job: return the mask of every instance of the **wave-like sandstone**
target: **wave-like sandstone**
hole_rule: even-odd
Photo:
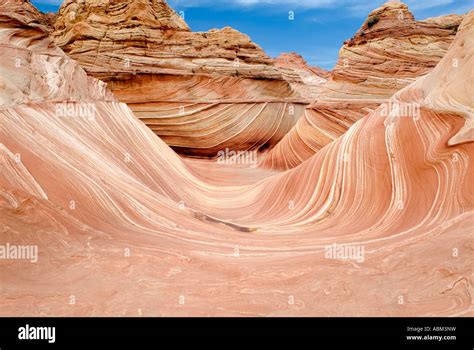
[[[300,96],[312,100],[316,99],[320,95],[322,88],[330,77],[330,72],[318,67],[311,66],[306,62],[302,56],[294,52],[290,53],[282,53],[274,61],[275,66],[278,67],[283,74],[285,78],[290,84],[294,90],[298,92]]]
[[[34,101],[46,101],[65,100],[78,101],[108,99],[115,100],[114,96],[106,89],[106,84],[87,75],[79,65],[68,57],[64,52],[55,46],[49,35],[48,28],[48,18],[28,2],[21,0],[10,0],[0,5],[2,30],[0,34],[2,65],[0,69],[1,78],[0,85],[2,92],[0,96],[0,107],[14,105]]]
[[[202,32],[192,32],[183,19],[172,10],[164,0],[151,1],[147,0],[95,1],[66,0],[61,7],[54,23],[54,37],[57,44],[71,57],[80,63],[90,75],[105,81],[121,102],[127,103],[138,117],[177,151],[188,154],[215,157],[218,151],[230,147],[239,150],[256,150],[270,148],[287,133],[303,113],[303,107],[315,98],[318,87],[327,80],[313,72],[275,66],[271,58],[247,36],[229,27]]]
[[[345,133],[351,125],[389,99],[394,93],[413,82],[417,77],[425,75],[431,71],[445,54],[455,36],[463,16],[451,15],[423,21],[416,21],[406,5],[399,2],[389,2],[372,12],[354,37],[345,42],[339,53],[339,58],[329,80],[322,88],[316,100],[306,111],[303,116],[262,164],[266,167],[284,170],[297,166],[313,155],[323,147]]]
[[[0,245],[38,245],[38,262],[0,258],[1,290],[0,315],[123,315],[134,316],[209,315],[403,316],[473,316],[473,272],[474,260],[472,234],[474,222],[474,145],[471,136],[474,80],[474,11],[466,16],[448,53],[433,71],[391,97],[392,103],[420,104],[420,114],[417,119],[383,114],[383,108],[377,108],[350,127],[347,132],[300,166],[282,173],[194,159],[184,161],[134,115],[126,104],[112,100],[95,79],[68,79],[86,74],[70,59],[56,60],[57,49],[52,45],[36,50],[37,41],[27,38],[46,37],[46,32],[8,8],[0,7],[2,59],[21,49],[38,58],[33,69],[56,71],[55,78],[31,85],[13,105],[8,97],[0,112]],[[84,91],[90,91],[87,113],[68,113],[69,100],[79,98]],[[349,246],[357,249],[358,254],[343,257],[335,249]],[[50,93],[63,86],[71,98]],[[37,78],[25,72],[21,75],[30,82]],[[8,80],[10,73],[1,72],[0,81]],[[11,92],[2,89],[2,96]]]

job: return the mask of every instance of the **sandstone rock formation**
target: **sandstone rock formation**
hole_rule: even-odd
[[[329,72],[318,67],[313,67],[307,64],[307,63],[302,56],[294,52],[290,53],[281,53],[275,60],[275,66],[279,68],[284,75],[285,79],[290,82],[294,90],[298,91],[300,95],[309,99],[314,100],[319,97],[322,87],[330,76]]]
[[[0,21],[3,29],[0,33],[0,41],[4,49],[0,54],[2,58],[2,65],[0,69],[1,78],[0,85],[2,92],[0,96],[0,106],[7,106],[36,101],[56,101],[67,100],[80,102],[104,99],[115,100],[113,96],[106,88],[106,84],[101,81],[88,76],[78,64],[67,56],[64,52],[55,46],[49,35],[48,25],[49,21],[45,15],[40,12],[26,0],[11,0],[0,5],[1,16]]]
[[[330,72],[321,68],[309,65],[302,56],[295,52],[289,53],[283,53],[278,56],[275,60],[275,66],[283,68],[294,69],[298,71],[303,71],[307,72],[324,79],[328,79],[330,76]]]
[[[89,74],[104,81],[120,100],[127,103],[138,117],[177,151],[188,154],[215,157],[218,151],[230,147],[238,150],[257,149],[271,147],[294,125],[303,112],[303,107],[315,98],[308,89],[304,89],[304,78],[293,70],[275,67],[271,58],[245,35],[229,27],[202,32],[191,32],[184,20],[173,11],[164,0],[115,1],[101,0],[66,0],[61,7],[54,26],[54,41],[71,57],[79,62]],[[315,81],[310,77],[312,85],[318,85],[322,80]]]
[[[1,88],[0,131],[0,244],[38,246],[38,262],[0,258],[1,292],[0,315],[165,316],[474,316],[472,296],[474,258],[472,236],[474,220],[474,143],[470,137],[470,112],[474,107],[472,68],[474,64],[474,11],[466,16],[449,51],[433,71],[395,94],[390,103],[420,104],[419,118],[406,118],[377,108],[352,125],[346,133],[299,166],[282,173],[219,164],[208,160],[183,160],[135,116],[126,104],[114,101],[95,79],[83,79],[84,71],[68,58],[57,59],[58,49],[47,43],[46,31],[10,6],[0,8],[0,38],[2,62],[21,50],[36,58],[32,67],[23,65],[17,75],[32,80],[30,70],[56,72],[53,78],[37,82],[20,95],[23,80],[11,80],[9,72],[1,71],[0,82],[9,81],[10,89]],[[86,106],[94,106],[92,115],[56,113],[71,101],[82,97],[89,90]],[[52,93],[65,86],[65,93]]]
[[[462,16],[453,15],[422,21],[416,21],[406,5],[399,2],[389,2],[370,13],[367,19],[354,37],[346,41],[340,51],[338,60],[329,80],[323,87],[319,96],[291,131],[285,137],[264,162],[262,166],[280,169],[288,169],[300,164],[326,145],[341,136],[352,124],[387,100],[397,91],[411,83],[418,77],[425,75],[431,71],[445,54],[457,32]]]

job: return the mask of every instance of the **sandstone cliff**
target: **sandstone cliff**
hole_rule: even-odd
[[[420,104],[419,118],[405,118],[393,113],[386,115],[382,106],[364,116],[343,135],[297,167],[280,173],[222,165],[205,160],[184,160],[134,116],[126,104],[111,100],[94,78],[83,79],[85,72],[55,47],[35,21],[33,13],[24,16],[13,3],[0,7],[0,57],[3,63],[20,50],[36,60],[33,65],[20,65],[14,73],[25,78],[13,80],[11,71],[0,71],[0,82],[9,81],[10,89],[0,88],[3,103],[0,114],[0,245],[35,245],[39,252],[38,262],[0,258],[1,291],[0,316],[429,316],[472,316],[474,188],[474,148],[471,119],[474,106],[474,11],[465,17],[449,50],[432,71],[404,88],[388,99],[392,103]],[[72,101],[94,107],[86,118],[79,113],[59,114],[57,106],[68,105]],[[52,79],[38,80],[24,92],[24,79],[32,79],[31,69],[55,73]],[[358,253],[339,256],[336,247],[355,247]]]
[[[324,85],[318,98],[306,111],[304,115],[269,156],[263,165],[270,168],[287,169],[296,166],[313,155],[323,147],[339,137],[354,123],[369,112],[388,100],[394,93],[411,83],[418,77],[425,75],[431,71],[446,53],[456,34],[463,16],[453,15],[422,21],[416,21],[406,5],[399,2],[388,2],[371,13],[353,38],[345,42],[339,53],[339,58],[328,82]]]
[[[71,57],[80,63],[89,74],[104,81],[120,100],[127,103],[139,118],[176,150],[186,154],[215,157],[218,151],[229,147],[240,150],[272,147],[296,122],[302,114],[305,105],[316,97],[305,87],[304,77],[290,69],[280,69],[273,64],[273,60],[247,36],[229,27],[202,32],[192,32],[181,17],[172,10],[164,0],[121,0],[117,1],[99,0],[66,0],[60,8],[54,27],[55,42]]]

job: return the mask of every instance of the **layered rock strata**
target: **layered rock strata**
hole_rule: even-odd
[[[457,32],[462,16],[452,15],[417,22],[406,5],[400,2],[389,2],[370,13],[367,19],[354,37],[345,42],[339,53],[339,58],[329,80],[323,87],[318,97],[294,127],[267,158],[263,166],[276,169],[289,169],[300,164],[313,155],[326,145],[339,137],[359,119],[388,100],[393,94],[432,70],[446,53]]]
[[[304,77],[290,69],[278,68],[259,46],[252,42],[249,37],[229,27],[202,32],[192,32],[183,19],[162,0],[116,1],[66,0],[61,7],[55,22],[54,33],[55,42],[71,57],[80,63],[89,74],[104,81],[122,102],[127,103],[138,117],[166,142],[179,152],[190,155],[215,157],[218,151],[231,147],[237,150],[257,150],[271,148],[296,122],[303,113],[303,107],[316,97],[313,92],[305,87]],[[319,85],[323,80],[319,79],[313,85]]]
[[[359,120],[343,135],[301,165],[282,173],[195,160],[185,162],[135,116],[126,104],[111,100],[95,79],[65,79],[86,75],[82,68],[56,60],[57,49],[33,38],[48,38],[35,23],[8,8],[0,6],[2,62],[18,49],[38,58],[35,69],[57,72],[55,78],[32,84],[30,89],[19,94],[0,89],[3,103],[0,114],[0,246],[9,250],[0,260],[1,291],[0,312],[2,316],[424,316],[473,316],[472,289],[474,260],[472,234],[474,219],[474,144],[471,137],[470,111],[474,108],[472,68],[474,64],[474,12],[466,16],[449,51],[433,71],[389,98],[392,103],[420,104],[418,118],[408,118],[392,113],[385,115],[381,106]],[[81,96],[89,89],[94,115],[56,113],[59,107]],[[11,247],[37,247],[38,256],[13,258]],[[51,93],[62,86],[70,95]],[[1,72],[1,82],[8,80],[11,73]],[[32,79],[25,64],[23,76]]]

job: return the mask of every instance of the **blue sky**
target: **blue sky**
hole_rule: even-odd
[[[183,11],[185,19],[193,31],[204,31],[214,28],[220,28],[230,26],[250,36],[252,40],[261,46],[269,56],[275,57],[281,53],[294,51],[302,55],[310,64],[319,66],[330,70],[337,60],[339,50],[344,40],[348,39],[359,29],[370,11],[383,4],[386,0],[169,0],[168,3],[177,11]],[[406,0],[405,2],[418,20],[419,19],[454,13],[465,13],[474,9],[474,0]],[[63,0],[31,0],[42,11],[56,11]],[[290,21],[289,16],[291,10],[294,14],[294,19]]]

